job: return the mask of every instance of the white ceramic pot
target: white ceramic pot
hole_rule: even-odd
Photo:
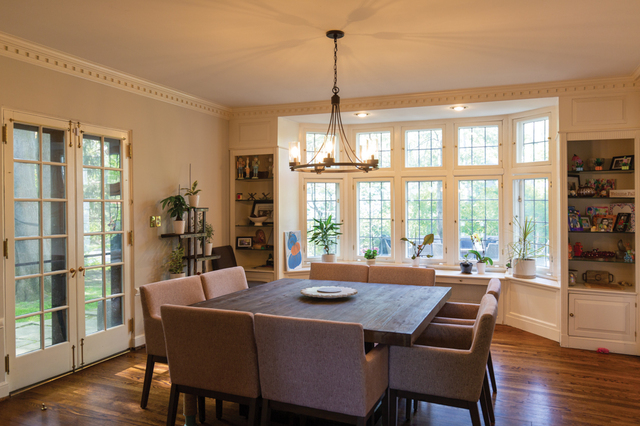
[[[414,258],[413,257],[412,262],[411,261],[413,267],[419,267],[420,265],[420,258],[418,257]]]
[[[513,259],[512,263],[513,265],[513,276],[517,278],[534,279],[536,276],[536,264],[535,259]]]
[[[485,274],[486,264],[487,263],[483,263],[479,262],[480,263],[476,263],[476,266],[478,274]]]
[[[336,262],[336,255],[334,254],[323,254],[321,258],[322,262],[329,262],[331,263]]]
[[[205,245],[205,256],[210,256],[212,253],[213,247],[213,243],[206,242]]]
[[[191,207],[198,207],[199,205],[199,195],[190,195],[189,197],[188,195],[189,205]]]
[[[178,221],[180,220],[175,220],[173,223],[174,234],[184,234],[186,222],[184,220]]]
[[[375,265],[376,261],[376,259],[366,259],[366,264],[369,266]]]
[[[183,278],[187,275],[184,273],[180,273],[182,274],[170,274],[170,279]]]

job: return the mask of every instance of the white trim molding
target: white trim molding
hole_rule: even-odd
[[[0,32],[0,55],[19,60],[77,77],[103,84],[122,90],[151,98],[228,120],[231,118],[231,109],[227,107],[146,80],[43,46]]]

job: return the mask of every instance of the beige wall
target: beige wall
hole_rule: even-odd
[[[229,236],[228,223],[229,202],[228,161],[228,121],[219,118],[106,86],[4,57],[0,57],[0,104],[2,108],[34,113],[96,125],[130,131],[134,148],[132,168],[133,228],[135,237],[133,279],[135,287],[167,277],[163,263],[176,240],[160,239],[160,234],[168,231],[171,224],[166,214],[162,212],[158,201],[177,192],[178,185],[189,186],[189,164],[192,164],[192,178],[198,180],[201,191],[200,205],[209,207],[208,219],[215,229],[214,245],[227,244]],[[149,228],[149,216],[163,214],[162,228]],[[139,306],[136,306],[136,336],[143,333]],[[0,295],[0,326],[2,325],[4,300],[2,291]]]

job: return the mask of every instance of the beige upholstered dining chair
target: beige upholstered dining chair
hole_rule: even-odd
[[[428,268],[399,267],[393,266],[380,266],[374,265],[369,267],[369,276],[368,283],[375,283],[400,284],[406,285],[435,286],[435,270]]]
[[[200,275],[206,300],[220,296],[249,288],[247,282],[244,269],[237,265],[236,267],[232,267],[204,273]]]
[[[386,391],[388,383],[388,346],[379,345],[365,355],[363,328],[361,324],[284,317],[261,314],[255,314],[255,328],[263,403],[262,426],[268,425],[271,409],[285,411],[363,426],[371,415],[378,401],[383,397],[383,424],[386,424],[388,402]]]
[[[344,281],[359,282],[368,282],[369,266],[365,265],[332,263],[315,262],[311,264],[309,279],[318,280]]]
[[[447,302],[432,321],[432,323],[439,323],[463,325],[474,325],[480,304],[459,303],[453,302]],[[498,302],[501,292],[501,283],[499,279],[493,277],[488,284],[486,294],[492,294]],[[489,351],[487,365],[493,392],[497,392],[497,386],[491,354]]]
[[[469,409],[473,425],[480,426],[480,420],[477,404],[480,400],[486,422],[493,420],[493,415],[486,376],[486,365],[497,315],[497,301],[493,295],[487,294],[482,299],[475,324],[471,326],[461,326],[438,324],[429,327],[416,341],[413,347],[391,346],[389,360],[390,415],[392,426],[397,425],[397,398],[401,397],[414,399],[456,407]]]
[[[260,395],[260,386],[253,317],[253,313],[182,306],[165,305],[161,308],[170,374],[172,384],[166,425],[174,425],[180,392],[205,397],[216,398],[216,407],[220,406],[223,400],[249,405],[249,426],[257,425],[257,412]],[[202,415],[199,420],[205,421]]]
[[[160,307],[165,304],[186,305],[206,300],[199,276],[169,280],[140,286],[140,293],[144,324],[147,359],[141,402],[141,407],[146,409],[155,362],[167,363],[164,334],[162,327]]]

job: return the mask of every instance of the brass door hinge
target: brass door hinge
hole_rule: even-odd
[[[10,373],[10,366],[9,355],[6,355],[5,358],[5,373],[8,374]]]
[[[3,242],[3,253],[4,257],[8,259],[8,239],[5,239]]]
[[[131,160],[133,153],[133,148],[131,143],[130,142],[127,146],[126,153],[127,151],[127,158],[130,158]]]
[[[130,333],[134,333],[135,329],[134,331],[134,319],[132,318],[130,319],[129,320],[129,331]]]
[[[2,128],[2,140],[6,145],[7,141],[7,126],[5,123]]]
[[[131,245],[131,247],[134,243],[134,236],[133,231],[129,231],[128,234],[128,245]]]

